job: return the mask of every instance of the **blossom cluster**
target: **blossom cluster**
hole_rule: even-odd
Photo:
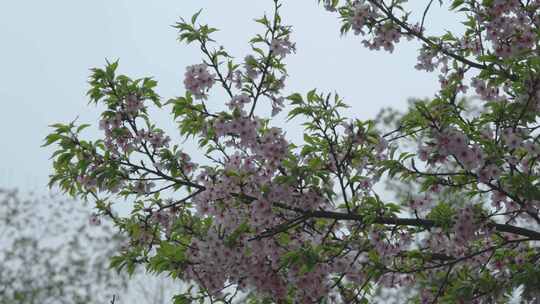
[[[205,92],[213,86],[215,82],[215,75],[209,72],[206,64],[196,64],[186,68],[184,83],[186,89],[193,94],[193,96],[200,99],[206,97]]]
[[[277,56],[284,57],[289,54],[295,52],[296,48],[295,43],[291,42],[289,37],[288,36],[284,38],[277,38],[273,39],[270,46],[270,50]]]

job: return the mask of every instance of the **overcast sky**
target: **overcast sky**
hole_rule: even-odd
[[[176,42],[177,32],[171,27],[181,16],[189,17],[200,8],[205,8],[199,20],[221,29],[214,37],[238,58],[243,58],[249,51],[247,40],[261,28],[251,20],[271,10],[272,0],[242,1],[179,0],[145,1],[98,0],[88,1],[64,0],[39,1],[18,0],[1,2],[0,7],[0,129],[2,140],[0,152],[0,187],[19,187],[24,189],[44,190],[51,167],[49,159],[52,150],[40,148],[43,139],[49,132],[48,125],[58,122],[68,122],[79,116],[79,122],[97,125],[98,109],[86,103],[87,79],[90,68],[103,66],[106,58],[111,60],[120,59],[120,72],[135,77],[152,76],[159,81],[158,93],[165,99],[184,94],[183,77],[186,66],[201,62],[201,56],[195,47],[187,47]],[[340,38],[338,18],[317,6],[315,0],[284,0],[282,12],[284,22],[294,26],[293,40],[297,43],[297,54],[287,59],[290,77],[285,93],[298,92],[304,93],[313,88],[338,92],[352,108],[355,117],[366,119],[373,118],[382,107],[389,106],[403,109],[408,97],[432,97],[438,86],[436,75],[414,70],[418,45],[414,43],[402,43],[393,54],[366,50],[361,43],[361,38],[351,34]],[[428,24],[443,29],[456,23],[442,14],[434,12]],[[165,111],[157,116],[159,121],[172,126]],[[222,103],[227,100],[210,99],[209,103]],[[428,1],[415,1],[419,7]],[[97,136],[97,128],[89,132]]]

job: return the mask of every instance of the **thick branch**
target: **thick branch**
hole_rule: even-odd
[[[301,213],[307,216],[315,218],[322,218],[340,220],[348,220],[364,222],[364,220],[362,216],[355,214],[342,213],[329,211],[313,210],[304,210],[297,208],[293,208],[281,203],[273,203],[278,207]],[[428,229],[437,227],[436,222],[428,219],[408,218],[386,217],[377,217],[371,222],[376,224],[404,226],[422,227]],[[540,232],[506,224],[487,223],[486,226],[500,232],[510,233],[528,237],[533,240],[540,240]]]

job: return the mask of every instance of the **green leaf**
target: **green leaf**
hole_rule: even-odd
[[[193,302],[185,295],[175,295],[173,298],[173,303],[176,304],[189,304]]]
[[[76,133],[80,133],[83,130],[91,126],[90,124],[83,124],[81,125],[77,128]]]
[[[288,100],[290,100],[292,105],[302,104],[303,103],[303,99],[301,95],[302,94],[296,93],[293,94],[287,97]]]
[[[451,5],[450,8],[452,10],[454,10],[460,6],[464,3],[464,0],[454,0]]]
[[[308,102],[314,102],[316,99],[316,89],[312,89],[314,90],[309,91],[307,95],[307,98]]]
[[[194,25],[197,19],[202,11],[202,9],[201,9],[191,17],[191,23]]]
[[[63,136],[59,134],[55,133],[53,133],[46,136],[45,141],[45,143],[41,146],[44,147],[48,146],[57,141],[63,138]]]

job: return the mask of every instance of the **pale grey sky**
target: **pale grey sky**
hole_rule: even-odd
[[[49,159],[51,149],[39,148],[50,124],[70,121],[78,116],[80,122],[96,124],[99,110],[86,104],[87,79],[90,67],[102,67],[107,59],[120,59],[120,72],[134,77],[153,76],[159,81],[158,93],[165,98],[184,95],[183,76],[186,66],[200,62],[201,56],[195,47],[186,47],[176,42],[176,31],[171,27],[181,16],[189,17],[200,8],[205,8],[199,20],[221,29],[214,37],[238,58],[243,58],[249,50],[247,41],[260,28],[251,20],[266,12],[271,13],[271,0],[244,1],[178,0],[147,1],[135,0],[60,0],[42,1],[19,0],[0,2],[0,127],[2,138],[0,153],[0,186],[43,191],[51,166]],[[402,43],[393,54],[366,50],[361,43],[361,38],[351,34],[340,39],[338,18],[317,6],[315,0],[284,0],[282,14],[285,22],[294,26],[293,40],[297,42],[297,54],[287,58],[290,78],[286,88],[287,93],[298,91],[304,93],[313,88],[338,92],[352,106],[351,113],[360,118],[373,118],[382,106],[404,107],[407,98],[432,96],[438,87],[436,75],[414,70],[418,43]],[[429,23],[441,29],[456,23],[444,14],[435,13]],[[170,125],[168,111],[158,116],[159,121]],[[226,101],[210,99],[209,103],[222,103]],[[413,1],[419,7],[428,1]]]

